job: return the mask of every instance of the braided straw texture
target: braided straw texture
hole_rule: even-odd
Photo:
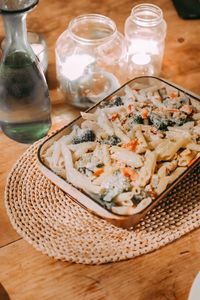
[[[93,215],[74,202],[61,190],[47,179],[39,170],[37,166],[37,151],[40,141],[30,147],[17,162],[9,175],[5,192],[5,203],[8,215],[13,226],[18,233],[38,250],[54,258],[78,263],[89,264],[99,264],[123,260],[135,257],[155,250],[179,238],[194,229],[200,227],[200,167],[198,167],[188,176],[155,208],[132,230],[118,228],[103,220]]]

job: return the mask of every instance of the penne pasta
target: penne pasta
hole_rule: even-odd
[[[103,110],[101,111],[100,112],[98,116],[98,125],[109,135],[113,135],[114,133],[114,131],[111,123],[108,119],[104,111]]]
[[[147,88],[140,84],[132,86],[126,85],[120,94],[108,97],[92,112],[81,112],[83,121],[72,127],[70,132],[53,143],[47,150],[43,158],[48,166],[57,174],[78,188],[83,190],[102,205],[118,215],[135,215],[144,209],[188,168],[200,155],[200,103],[176,89],[163,84]]]
[[[126,164],[133,167],[138,168],[142,166],[143,164],[142,157],[138,154],[127,149],[122,148],[114,146],[112,147],[111,148],[111,152],[113,152],[111,155],[112,158],[118,161],[124,162]]]
[[[159,195],[160,194],[164,191],[169,183],[169,176],[164,176],[163,178],[162,176],[158,182],[156,189],[155,189],[157,194]]]
[[[139,178],[137,181],[140,186],[144,187],[150,180],[150,179],[154,173],[155,167],[156,167],[157,153],[153,151],[154,152],[148,151],[147,151],[145,155],[145,159],[146,158],[143,166],[140,171]]]
[[[100,192],[100,187],[97,186],[92,183],[87,177],[83,175],[75,169],[74,170],[73,163],[73,162],[70,150],[66,147],[65,148],[63,143],[62,142],[61,147],[62,154],[64,158],[66,177],[66,179],[70,182],[76,186],[78,180],[78,183],[79,187],[83,189],[91,192],[97,194]]]
[[[167,160],[171,160],[178,151],[180,148],[184,147],[188,144],[189,140],[188,138],[180,138],[175,142],[173,142],[168,139],[164,140],[162,143],[157,146],[156,151],[156,152],[158,156],[158,161]]]

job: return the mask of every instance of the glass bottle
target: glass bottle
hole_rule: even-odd
[[[31,143],[41,138],[46,135],[51,125],[50,112],[51,108],[48,88],[44,74],[41,69],[39,62],[27,40],[26,21],[26,13],[38,3],[38,0],[0,0],[0,12],[3,18],[6,37],[5,42],[5,46],[1,60],[0,69],[0,122],[3,132],[10,138],[23,143]]]
[[[159,75],[161,69],[164,50],[165,41],[166,33],[166,23],[163,18],[163,13],[161,9],[157,6],[152,4],[144,3],[136,6],[132,8],[131,14],[126,20],[124,29],[128,52],[128,69],[129,79],[130,79],[136,76],[145,75]]]
[[[126,46],[124,36],[118,32],[115,23],[109,18],[105,16],[97,14],[88,14],[84,15],[81,15],[73,19],[69,24],[68,29],[61,34],[56,43],[56,60],[57,78],[59,82],[61,91],[67,102],[78,107],[88,107],[110,94],[122,84],[126,82]]]

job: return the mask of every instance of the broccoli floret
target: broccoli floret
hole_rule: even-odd
[[[117,97],[113,99],[115,100],[113,100],[109,103],[109,107],[117,106],[121,106],[124,105],[124,104],[120,96]]]
[[[133,195],[132,200],[132,202],[136,205],[137,205],[144,199],[149,196],[147,192],[143,190],[142,190],[140,194],[136,195]]]
[[[132,119],[133,123],[139,124],[143,124],[144,123],[144,119],[140,116],[142,115],[137,114],[135,115],[134,115]]]
[[[152,112],[149,117],[150,119],[150,120],[155,127],[160,130],[164,130],[166,131],[168,126],[180,126],[184,124],[187,120],[187,115],[181,114],[183,115],[179,118],[175,118],[171,117],[171,118],[164,117],[158,114]]]
[[[98,168],[102,168],[104,165],[104,163],[99,163],[95,166]]]
[[[82,134],[81,135],[74,138],[72,142],[73,144],[77,144],[85,142],[90,142],[95,141],[96,137],[95,133],[91,130],[88,130],[86,131]]]
[[[113,135],[109,137],[107,143],[112,146],[119,144],[121,141],[121,139],[115,135]]]
[[[167,119],[163,117],[158,114],[152,113],[150,113],[150,117],[149,115],[150,120],[154,126],[158,129],[163,130],[167,130],[167,127],[172,125],[172,124],[171,120]]]

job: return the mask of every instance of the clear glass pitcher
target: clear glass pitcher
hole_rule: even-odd
[[[51,121],[50,114],[51,108],[48,88],[44,74],[40,66],[38,59],[35,55],[27,39],[26,22],[26,13],[38,4],[38,0],[0,0],[0,12],[3,18],[6,36],[4,49],[0,65],[0,124],[3,131],[10,138],[23,143],[31,143],[41,138],[46,135],[51,125]]]

